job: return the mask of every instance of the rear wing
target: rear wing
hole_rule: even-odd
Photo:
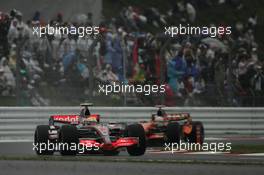
[[[74,124],[78,124],[82,121],[80,116],[78,115],[51,115],[49,121],[50,125],[54,125],[52,124],[57,123]],[[90,119],[94,119],[95,121],[100,122],[100,115],[98,114],[91,114],[91,115],[84,119],[86,119],[86,120]]]
[[[163,118],[165,122],[166,121],[175,121],[186,120],[190,122],[192,121],[191,117],[189,113],[176,113],[174,114],[164,114]],[[153,120],[155,117],[162,117],[157,115],[158,114],[153,114],[152,116]]]
[[[49,121],[50,125],[52,125],[57,122],[58,123],[72,124],[74,123],[79,124],[80,120],[80,116],[78,115],[51,115]]]

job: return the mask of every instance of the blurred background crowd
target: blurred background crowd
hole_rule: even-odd
[[[239,0],[201,0],[195,1],[189,0],[167,1],[171,5],[164,10],[157,5],[149,6],[140,6],[124,3],[120,0],[111,0],[107,3],[117,4],[121,6],[112,16],[105,15],[99,25],[101,34],[95,36],[89,35],[82,37],[75,35],[65,35],[57,34],[40,37],[33,34],[33,27],[44,26],[48,24],[52,26],[94,26],[93,13],[79,14],[75,20],[65,20],[62,12],[55,13],[53,19],[45,20],[41,12],[36,11],[30,19],[25,19],[19,9],[14,9],[9,12],[0,12],[0,97],[1,105],[33,105],[37,106],[44,105],[73,105],[85,100],[93,101],[96,105],[143,105],[150,106],[162,103],[169,106],[264,106],[264,96],[263,51],[263,43],[259,42],[257,31],[259,26],[263,25],[258,13],[253,9],[251,14],[240,18],[240,12],[247,10],[246,4]],[[165,94],[152,94],[148,96],[130,93],[124,94],[114,94],[107,96],[98,93],[98,84],[112,84],[113,82],[127,84],[165,84],[166,90]],[[180,24],[184,25],[223,26],[231,26],[232,35],[219,35],[214,38],[204,35],[183,35],[172,38],[164,34],[164,26],[177,26]],[[199,13],[213,8],[213,12],[223,19],[219,22],[212,21],[205,23]],[[237,16],[232,16],[237,20],[230,22],[226,21],[229,15],[222,10],[227,7],[236,12]]]

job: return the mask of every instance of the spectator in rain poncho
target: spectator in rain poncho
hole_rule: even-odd
[[[105,69],[108,82],[112,83],[111,84],[115,82],[118,82],[118,76],[112,72],[112,68],[111,65],[107,64],[106,67],[106,69]]]
[[[40,22],[40,12],[38,11],[37,10],[34,14],[32,21],[37,22],[35,21]]]
[[[9,44],[12,44],[17,42],[19,35],[18,25],[18,21],[15,19],[13,20],[12,20],[8,33],[8,40]]]
[[[83,65],[85,64],[79,63],[77,64],[77,68],[79,72],[80,73],[82,78],[84,79],[88,79],[89,77],[89,71],[87,67],[88,66]]]
[[[145,75],[145,71],[144,67],[145,68],[143,64],[136,64],[135,69],[135,74],[133,78],[133,81],[136,83],[144,83],[146,79]]]
[[[48,66],[47,63],[51,61],[49,60],[51,56],[48,54],[51,53],[51,46],[49,42],[47,37],[46,36],[42,36],[38,41],[38,46],[37,51],[38,55],[39,53],[38,58],[40,62],[41,66],[46,66],[44,67]]]
[[[25,50],[22,54],[23,58],[22,60],[24,64],[27,67],[25,67],[29,77],[31,79],[39,80],[41,76],[40,76],[43,72],[44,71],[40,68],[39,63],[38,61],[33,59],[32,54],[31,52]]]
[[[0,95],[4,95],[5,93],[7,83],[7,79],[5,75],[4,74],[4,69],[2,68],[0,68]]]
[[[106,41],[106,53],[104,57],[105,60],[104,61],[105,64],[108,64],[112,65],[113,61],[113,58],[115,50],[113,47],[113,37],[112,33],[107,33],[105,43]]]
[[[86,59],[88,58],[89,54],[89,49],[93,41],[89,36],[84,36],[86,37],[80,37],[78,38],[76,46],[77,46],[77,49],[81,57],[81,58]]]
[[[56,34],[55,33],[54,38],[51,42],[51,55],[53,60],[51,61],[55,62],[53,61],[58,61],[62,59],[61,56],[62,54],[60,53],[61,49],[60,51],[61,40],[61,36],[60,34]]]
[[[107,84],[112,84],[115,83],[113,82],[118,83],[118,76],[116,75],[112,72],[112,68],[110,64],[107,64],[104,70],[100,72],[97,76],[97,77],[102,83]]]
[[[182,79],[186,71],[186,62],[182,56],[182,51],[180,51],[178,55],[174,58],[168,61],[167,70],[168,70],[167,72],[169,80],[168,83],[172,89],[175,94],[178,93],[179,86],[179,82],[178,81]]]
[[[189,43],[187,43],[184,49],[184,58],[186,62],[186,72],[185,76],[191,76],[193,78],[197,78],[199,74],[199,71],[197,67],[198,67],[196,63],[196,61],[194,57],[193,50],[191,48],[191,44]]]
[[[122,75],[123,69],[122,71],[123,67],[123,55],[122,51],[123,52],[121,44],[122,40],[121,42],[121,36],[119,35],[115,36],[114,35],[113,42],[113,48],[115,50],[111,53],[113,54],[112,57],[112,64],[113,70],[118,76],[120,81],[121,80],[122,82],[123,78],[123,73]]]
[[[5,77],[6,81],[6,85],[8,89],[10,92],[15,89],[15,79],[13,74],[11,70],[8,65],[8,63],[6,59],[6,58],[3,57],[1,60],[0,65],[0,69],[4,70],[3,71],[3,76]]]
[[[186,12],[188,16],[188,20],[191,22],[194,22],[196,18],[196,11],[194,7],[191,3],[186,3]]]
[[[76,57],[76,47],[77,49],[76,41],[72,38],[73,37],[69,35],[66,39],[62,42],[60,50],[61,49],[63,50],[61,50],[63,61],[64,70],[66,71],[67,68],[75,61]]]

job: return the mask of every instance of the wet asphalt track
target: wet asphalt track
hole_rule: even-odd
[[[246,175],[263,174],[264,170],[263,166],[256,166],[218,165],[191,164],[166,164],[146,163],[106,162],[78,162],[74,161],[70,162],[48,161],[0,161],[0,174],[7,175],[11,174],[14,175],[61,175],[59,174],[67,175],[71,175],[75,174],[82,175],[134,175],[164,175],[168,174],[187,175],[195,174],[200,175],[224,175],[228,174],[237,175]]]
[[[243,173],[243,175],[252,174],[264,174],[264,156],[247,156],[224,154],[191,154],[156,152],[149,148],[145,155],[137,157],[131,157],[125,152],[121,152],[120,156],[107,156],[107,157],[100,155],[85,155],[88,161],[80,161],[74,160],[81,156],[71,157],[71,161],[49,161],[29,160],[25,161],[17,160],[0,160],[0,175],[16,174],[23,175],[35,175],[37,170],[37,175],[51,174],[62,175],[73,174],[94,174],[92,175],[106,174],[110,175],[115,174],[136,175],[145,174],[149,174],[153,175],[158,174],[182,174],[187,175],[191,174],[216,175],[223,175],[227,174],[238,175]],[[11,142],[7,143],[0,143],[0,156],[31,157],[38,157],[32,149],[33,147],[31,142]],[[263,143],[263,140],[244,139],[244,140],[235,139],[232,143],[241,144],[259,144]],[[232,162],[236,162],[236,164],[243,163],[247,163],[251,164],[255,162],[261,162],[263,165],[231,165]],[[181,163],[176,163],[171,161],[180,161],[187,162],[191,161],[206,162],[197,164],[187,163],[189,164]],[[58,158],[62,157],[58,153],[53,157]],[[216,164],[209,163],[211,162],[216,162]],[[220,162],[225,162],[224,165]]]
[[[0,140],[0,156],[3,155],[17,155],[21,156],[30,155],[35,155],[35,152],[31,149],[33,149],[33,145],[32,141],[8,141]],[[228,138],[210,138],[206,139],[207,144],[208,143],[213,143],[211,142],[217,143],[222,142],[224,143],[229,142],[233,144],[231,145],[263,145],[264,143],[264,137],[232,137]],[[167,156],[170,155],[169,153],[165,155]],[[154,150],[157,150],[157,148],[154,148]],[[154,153],[158,155],[160,154]]]

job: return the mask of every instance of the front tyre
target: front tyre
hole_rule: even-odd
[[[41,125],[37,126],[35,131],[34,138],[34,143],[36,146],[35,150],[37,154],[38,155],[53,155],[54,151],[54,149],[49,149],[49,134],[48,132],[50,128],[49,129],[49,125]]]
[[[139,139],[139,143],[140,144],[128,147],[127,148],[127,152],[132,156],[139,156],[144,154],[146,150],[146,140],[144,128],[139,124],[131,124],[133,125],[128,125],[126,129],[126,133],[128,137],[136,137]]]

